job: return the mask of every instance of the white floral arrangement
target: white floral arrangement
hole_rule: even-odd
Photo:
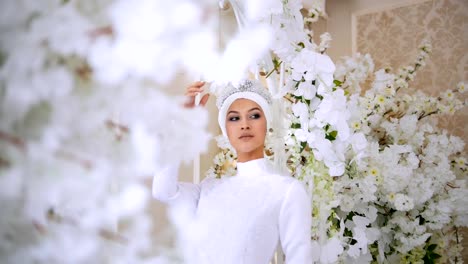
[[[435,116],[442,114],[452,114],[465,105],[454,94],[463,93],[465,84],[460,82],[457,89],[442,92],[438,97],[427,96],[420,92],[409,94],[408,89],[418,69],[424,65],[431,49],[429,43],[423,43],[414,65],[401,68],[393,75],[389,69],[377,70],[370,88],[361,96],[360,86],[367,78],[372,64],[369,57],[358,55],[354,58],[346,58],[335,82],[337,89],[343,89],[348,95],[352,115],[349,121],[350,127],[355,131],[364,133],[368,142],[365,156],[357,162],[351,159],[343,176],[335,179],[333,183],[333,191],[340,204],[335,209],[337,227],[342,226],[341,220],[346,227],[339,235],[343,241],[343,253],[339,258],[345,261],[360,263],[369,261],[409,263],[461,262],[461,237],[456,228],[468,225],[467,216],[468,208],[462,202],[468,193],[466,178],[467,165],[464,156],[464,143],[459,137],[451,136],[437,127]],[[366,225],[357,226],[355,218]]]

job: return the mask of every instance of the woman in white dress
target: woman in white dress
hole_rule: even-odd
[[[202,232],[196,240],[195,251],[197,256],[186,262],[204,264],[269,264],[279,242],[286,257],[285,264],[312,264],[310,231],[311,223],[311,201],[302,184],[294,178],[277,174],[268,160],[264,158],[265,137],[271,121],[270,110],[271,99],[268,91],[256,82],[246,81],[237,87],[231,86],[216,100],[219,111],[218,119],[221,130],[237,153],[237,174],[231,177],[213,178],[206,178],[200,184],[180,183],[177,179],[177,168],[169,167],[155,175],[153,183],[153,197],[170,205],[181,204],[192,207],[194,220]],[[185,106],[193,107],[196,93],[202,93],[204,82],[197,82],[188,87],[186,95],[191,99]],[[201,99],[200,105],[204,105],[208,99],[208,94]]]

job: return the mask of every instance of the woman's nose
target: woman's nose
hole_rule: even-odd
[[[241,125],[241,130],[246,130],[250,129],[250,125],[249,125],[248,121],[243,121]]]

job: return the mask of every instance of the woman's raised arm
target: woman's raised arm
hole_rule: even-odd
[[[188,200],[198,201],[199,195],[199,186],[191,183],[180,183],[178,180],[178,176],[179,164],[171,164],[154,174],[152,188],[152,194],[154,198],[163,202],[169,202],[177,200]],[[193,83],[187,87],[185,94],[188,98],[186,103],[183,105],[187,108],[191,108],[196,105],[195,100],[196,96],[204,91],[205,82],[199,82],[201,81]],[[199,105],[204,106],[208,100],[210,94],[206,94],[200,99]]]

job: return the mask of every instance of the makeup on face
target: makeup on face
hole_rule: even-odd
[[[230,106],[226,118],[226,128],[229,140],[231,144],[236,150],[239,155],[257,156],[262,155],[263,157],[263,151],[266,132],[266,120],[263,112],[259,105],[255,102],[247,99],[238,99]]]

